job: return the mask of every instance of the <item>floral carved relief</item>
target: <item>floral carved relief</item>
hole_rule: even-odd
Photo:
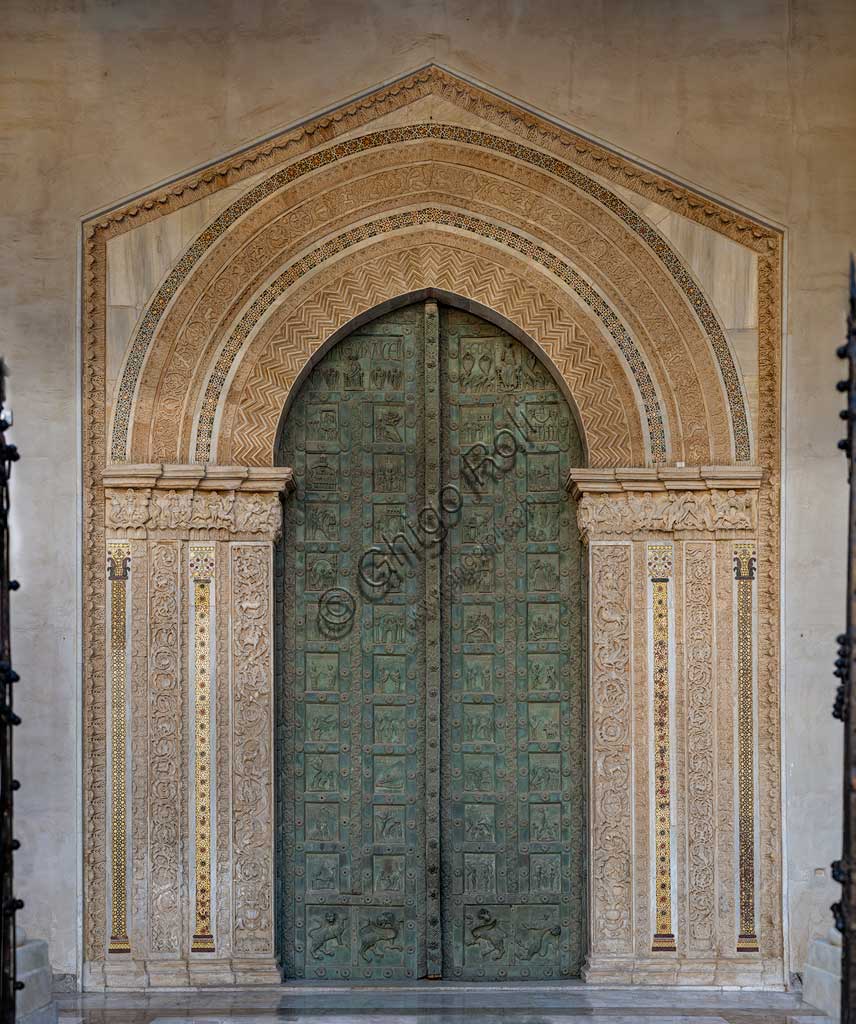
[[[715,795],[716,765],[714,749],[715,726],[714,663],[715,644],[713,596],[714,578],[714,546],[711,542],[689,543],[685,545],[684,607],[685,627],[685,734],[687,785],[687,871],[688,928],[687,947],[689,952],[709,955],[716,943],[716,806]]]
[[[104,489],[109,536],[126,535],[134,556],[130,604],[130,720],[132,829],[130,836],[130,970],[153,985],[182,983],[183,957],[188,957],[191,976],[229,981],[235,977],[227,959],[233,954],[256,957],[258,981],[276,979],[272,958],[273,808],[271,552],[282,526],[281,492],[291,487],[290,469],[164,467],[149,465],[124,467],[116,485]],[[199,633],[188,586],[181,582],[196,563],[188,560],[194,551],[221,551],[223,555],[208,585],[216,590],[215,614],[209,624],[216,679],[213,708],[217,742],[210,755],[216,762],[210,797],[216,824],[216,855],[210,866],[211,922],[216,928],[219,971],[194,975],[191,878],[198,878],[202,860],[189,834],[190,784],[195,772],[189,741],[187,651],[195,651],[195,671],[199,671],[199,650],[186,644]]]
[[[182,884],[181,843],[184,779],[181,729],[184,701],[181,665],[180,584],[180,548],[177,542],[162,541],[151,544],[149,551],[149,777],[149,897],[150,947],[152,955],[181,953],[182,925],[180,895]]]
[[[132,820],[131,847],[131,949],[134,954],[145,953],[148,948],[148,849],[149,757],[149,660],[148,601],[149,580],[148,563],[148,547],[145,540],[138,540],[131,543],[132,572],[131,577],[131,796]]]
[[[593,763],[592,882],[593,900],[592,915],[593,953],[631,953],[633,946],[632,921],[632,827],[631,804],[632,768],[631,737],[631,596],[631,550],[628,544],[596,544],[591,547],[592,639],[592,751]]]
[[[235,952],[245,954],[273,952],[273,888],[272,661],[271,556],[269,547],[260,545],[235,545],[232,549],[232,655],[234,713],[232,733],[233,783],[233,847],[234,927],[233,944]]]

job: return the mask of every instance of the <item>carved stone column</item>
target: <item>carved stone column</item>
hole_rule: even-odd
[[[105,573],[110,722],[108,740],[113,772],[106,797],[110,875],[108,882],[110,934],[104,937],[104,961],[87,964],[88,987],[125,987],[278,983],[274,946],[273,545],[281,533],[281,494],[291,487],[291,469],[159,465],[116,465],[104,472],[107,538]]]
[[[751,591],[755,574],[761,470],[750,467],[572,470],[568,484],[578,501],[578,524],[588,547],[590,635],[590,937],[584,977],[595,982],[715,985],[783,985],[783,962],[766,957],[755,904],[757,851],[764,841],[753,807],[765,737],[760,733],[753,684],[753,641],[766,614]],[[765,925],[775,932],[769,945],[780,949],[781,916]]]

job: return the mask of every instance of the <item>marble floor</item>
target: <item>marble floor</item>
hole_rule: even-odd
[[[502,985],[478,986],[443,983],[352,989],[290,985],[277,989],[201,991],[142,994],[100,994],[58,996],[60,1024],[273,1024],[280,1022],[299,1024],[451,1024],[466,1020],[467,1024],[569,1024],[577,1018],[590,1024],[782,1024],[825,1024],[829,1019],[790,993],[639,988],[596,989],[576,982],[546,986]]]

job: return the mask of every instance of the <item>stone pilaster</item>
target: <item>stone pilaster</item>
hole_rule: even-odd
[[[114,881],[107,921],[127,921],[127,937],[105,936],[105,960],[86,965],[89,987],[183,986],[278,983],[280,977],[273,949],[274,819],[272,553],[281,531],[281,495],[292,487],[290,469],[189,465],[122,465],[112,466],[104,473],[106,536],[110,560],[104,584],[128,624],[109,630],[105,638],[117,681],[127,665],[128,769],[125,779],[118,770],[108,809],[115,863],[129,862],[127,886]],[[128,556],[122,565],[128,596],[117,588],[117,552]]]
[[[747,693],[746,668],[733,648],[736,630],[733,550],[756,544],[761,471],[753,467],[663,467],[636,469],[572,469],[568,485],[578,502],[578,526],[588,546],[590,635],[591,895],[590,946],[583,976],[597,983],[736,985],[782,984],[782,964],[772,964],[740,936],[739,908],[752,906],[751,845],[734,856],[735,837],[754,827],[746,819],[761,751],[741,757],[742,771],[735,771],[734,756],[750,735],[752,708],[744,701],[741,731],[734,704],[741,682]],[[744,647],[764,609],[751,622],[745,597],[742,606]],[[652,570],[651,553],[669,551],[669,571]],[[655,604],[658,599],[670,604],[658,630]],[[670,921],[674,940],[659,936],[658,924]]]

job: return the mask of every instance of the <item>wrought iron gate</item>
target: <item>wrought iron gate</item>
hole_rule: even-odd
[[[382,316],[341,341],[315,366],[288,411],[279,460],[294,467],[298,490],[288,507],[281,555],[280,808],[280,941],[286,977],[362,979],[562,977],[577,974],[580,964],[584,844],[583,620],[579,540],[563,484],[568,468],[583,461],[580,441],[570,408],[542,364],[523,344],[485,320],[430,300]]]
[[[841,899],[832,905],[836,927],[843,935],[840,1021],[844,1024],[856,1024],[856,701],[853,690],[856,679],[856,265],[851,255],[849,281],[849,313],[847,323],[847,340],[837,351],[838,356],[848,362],[848,378],[838,383],[838,390],[847,393],[847,408],[841,412],[841,418],[847,421],[847,437],[839,442],[839,447],[847,454],[849,493],[846,619],[846,632],[838,636],[838,657],[835,663],[835,675],[839,680],[832,716],[844,723],[843,806],[843,848],[841,858],[832,864],[833,878],[843,886]]]

